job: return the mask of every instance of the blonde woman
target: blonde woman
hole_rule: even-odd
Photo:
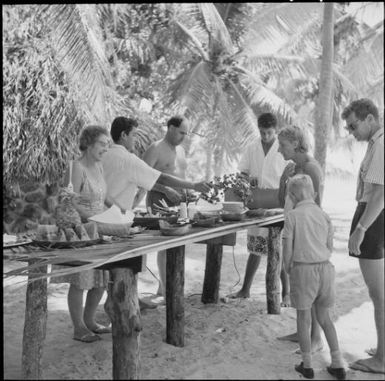
[[[73,185],[73,190],[77,194],[75,206],[83,222],[87,222],[88,218],[105,210],[106,194],[106,185],[103,174],[103,168],[101,164],[101,159],[109,147],[109,132],[101,126],[92,125],[84,128],[80,135],[79,146],[81,153],[80,159],[74,160],[71,180]],[[109,272],[101,270],[89,270],[61,277],[52,278],[51,283],[70,283],[68,295],[68,306],[74,329],[73,339],[86,343],[90,343],[102,339],[98,334],[111,333],[111,328],[98,324],[95,320],[96,310],[106,288]],[[87,291],[85,305],[83,309],[83,291]],[[69,176],[67,173],[67,184]]]
[[[321,168],[319,164],[309,153],[309,146],[307,138],[304,131],[300,128],[296,126],[289,126],[280,130],[278,134],[279,150],[285,160],[292,160],[292,163],[288,164],[281,177],[278,196],[281,207],[284,207],[286,215],[293,205],[287,194],[287,184],[291,177],[298,174],[306,174],[310,176],[315,193],[314,198],[317,205],[321,206],[324,179]],[[312,308],[311,341],[311,349],[312,353],[322,350],[323,346],[320,327],[315,316],[314,308]],[[289,278],[286,272],[282,270],[281,275],[282,286],[286,288],[285,294],[289,294]],[[297,332],[295,333],[278,338],[284,340],[298,342],[298,337]]]

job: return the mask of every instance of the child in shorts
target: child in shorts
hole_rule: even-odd
[[[295,370],[300,373],[306,378],[314,379],[314,372],[312,365],[310,328],[311,320],[311,307],[315,306],[317,319],[325,334],[331,352],[331,365],[327,367],[327,371],[341,381],[346,378],[346,372],[339,346],[335,328],[329,314],[329,309],[335,303],[335,288],[334,284],[335,272],[334,266],[329,260],[331,255],[333,240],[333,228],[329,216],[314,202],[314,190],[311,178],[303,173],[291,178],[288,184],[288,194],[295,208],[288,212],[285,218],[283,233],[283,260],[286,271],[289,272],[291,305],[297,310],[297,330],[302,358],[302,362],[295,366]]]

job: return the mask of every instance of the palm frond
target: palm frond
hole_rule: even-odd
[[[373,86],[382,82],[383,83],[384,54],[383,41],[383,27],[367,41],[364,35],[365,43],[359,53],[349,61],[347,63],[343,68],[344,72],[349,79],[354,82],[355,86],[363,97],[371,91]],[[381,103],[383,104],[383,99]]]
[[[211,36],[223,47],[221,48],[230,54],[234,53],[233,52],[233,44],[228,30],[223,19],[221,17],[217,9],[213,3],[198,3],[199,8],[205,22],[207,28]]]
[[[245,42],[244,46],[244,50],[251,53],[253,50],[270,49],[279,49],[288,37],[296,35],[297,31],[301,30],[305,20],[314,20],[317,16],[321,20],[322,10],[322,3],[302,3],[298,4],[292,3],[277,3],[265,5],[262,9],[259,5],[248,27],[248,31],[244,38]]]
[[[286,102],[276,94],[273,90],[268,88],[258,77],[251,72],[243,68],[238,67],[241,73],[240,76],[240,80],[246,91],[248,96],[248,100],[251,105],[257,105],[261,107],[266,107],[270,109],[274,113],[280,116],[284,119],[289,123],[296,119],[296,114],[293,108]]]
[[[187,108],[192,114],[198,114],[204,112],[205,108],[212,103],[213,90],[212,79],[210,72],[209,64],[203,60],[191,66],[191,68],[181,73],[175,80],[170,87],[170,100],[169,104],[176,103],[180,104]]]
[[[204,60],[208,61],[209,57],[207,53],[204,49],[201,43],[198,38],[194,35],[192,31],[188,30],[187,27],[178,21],[175,20],[174,22],[176,26],[180,27],[179,28],[183,33],[185,35],[188,42],[192,42],[193,46],[197,49],[200,55]]]
[[[63,5],[51,5],[48,10],[52,28],[52,38],[62,64],[70,75],[71,82],[78,85],[78,90],[84,94],[90,109],[98,121],[104,122],[111,119],[107,114],[105,105],[109,102],[114,101],[107,89],[112,85],[112,81],[107,60],[104,53],[105,49],[100,34],[101,33],[97,23],[97,17],[94,6],[82,4],[65,4]]]

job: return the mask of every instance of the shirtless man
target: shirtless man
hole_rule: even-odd
[[[148,165],[162,172],[184,179],[186,174],[187,165],[184,148],[181,145],[188,131],[188,121],[182,116],[175,116],[167,121],[167,132],[164,138],[151,144],[144,154],[143,159]],[[157,184],[147,193],[146,202],[146,206],[152,208],[154,204],[159,204],[160,199],[164,199],[169,206],[179,205],[183,198],[183,194],[184,190],[172,188],[164,185]],[[165,297],[166,267],[166,258],[165,251],[158,251],[157,260],[160,278],[160,282],[157,294]]]

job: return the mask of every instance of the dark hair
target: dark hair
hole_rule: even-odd
[[[116,117],[113,121],[111,125],[111,128],[110,133],[112,138],[115,143],[119,141],[122,132],[130,133],[133,128],[138,126],[138,124],[137,120],[131,118],[121,117]]]
[[[83,152],[87,150],[87,148],[94,144],[100,135],[105,135],[109,137],[108,131],[103,127],[98,125],[89,125],[84,128],[81,133],[79,139],[79,149]]]
[[[258,126],[259,128],[263,128],[265,129],[273,127],[273,128],[277,128],[277,118],[271,113],[262,113],[258,118]]]
[[[350,115],[350,114],[354,112],[356,117],[361,121],[365,119],[369,114],[372,114],[374,118],[378,121],[379,117],[378,109],[373,102],[369,99],[365,98],[361,98],[350,103],[342,112],[341,116],[343,120],[347,119]]]
[[[174,116],[167,121],[167,127],[170,127],[171,125],[175,127],[180,127],[180,126],[185,119],[183,116],[177,115],[178,116]]]

